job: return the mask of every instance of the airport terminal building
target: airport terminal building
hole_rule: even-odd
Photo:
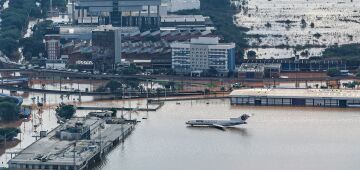
[[[339,107],[343,108],[348,107],[356,107],[360,106],[360,91],[355,90],[333,89],[263,89],[257,88],[255,89],[245,89],[235,90],[230,94],[231,104],[236,105],[255,105],[259,106],[266,105],[293,106],[307,106],[330,107]]]

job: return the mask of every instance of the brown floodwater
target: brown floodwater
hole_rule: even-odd
[[[341,169],[358,169],[360,156],[360,133],[360,114],[358,109],[317,108],[305,107],[263,107],[241,106],[231,106],[227,100],[211,100],[209,104],[205,101],[187,101],[180,104],[173,102],[167,102],[159,111],[149,113],[147,120],[142,120],[132,135],[122,144],[109,153],[100,166],[95,168],[107,170],[120,168],[125,169],[238,169]],[[246,125],[228,129],[224,131],[212,128],[198,128],[185,126],[184,122],[190,119],[199,118],[220,118],[236,117],[244,113],[254,114]],[[138,116],[143,117],[145,112]]]
[[[112,170],[121,168],[126,169],[240,169],[298,169],[358,169],[360,156],[360,133],[360,109],[317,108],[309,107],[273,107],[231,106],[228,100],[196,100],[192,101],[181,101],[179,105],[174,102],[166,102],[164,106],[156,112],[147,112],[133,113],[132,117],[141,120],[134,132],[121,144],[104,157],[106,158],[94,169]],[[54,107],[46,107],[41,114],[35,114],[32,119],[19,125],[22,131],[16,139],[22,140],[17,145],[6,149],[6,152],[13,151],[19,151],[34,142],[33,134],[41,130],[51,130],[57,126]],[[244,113],[255,114],[249,120],[247,125],[227,129],[224,131],[212,128],[194,128],[188,127],[183,123],[189,119],[200,118],[223,118],[236,117]],[[83,103],[75,103],[79,105],[114,106],[134,106],[145,107],[145,100],[117,101],[109,101],[93,102],[89,99]],[[0,167],[5,165],[10,158],[10,154],[2,154]],[[60,100],[58,95],[50,95],[49,103],[55,104]],[[78,111],[77,116],[86,115],[88,111]],[[31,99],[25,99],[25,103],[31,103]],[[33,124],[39,124],[36,129]],[[149,117],[145,120],[141,118]]]

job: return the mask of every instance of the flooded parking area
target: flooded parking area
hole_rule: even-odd
[[[358,43],[360,40],[360,0],[350,0],[346,1],[340,0],[271,0],[267,1],[261,0],[235,0],[241,7],[241,12],[235,16],[235,23],[241,26],[250,28],[250,31],[246,34],[251,35],[249,39],[249,45],[265,48],[257,48],[249,49],[257,52],[259,58],[278,58],[293,57],[298,54],[302,58],[307,58],[313,56],[320,56],[325,47],[332,45],[337,45],[353,43]],[[302,46],[306,47],[305,49],[293,48],[297,46]]]

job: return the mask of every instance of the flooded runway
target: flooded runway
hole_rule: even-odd
[[[353,109],[319,108],[269,107],[230,106],[228,101],[214,100],[208,104],[204,101],[193,101],[181,102],[180,106],[173,102],[168,102],[157,112],[149,113],[149,119],[142,121],[134,132],[126,141],[111,152],[101,166],[96,168],[107,170],[118,168],[131,169],[240,169],[296,169],[358,169],[358,161],[360,157],[360,133],[360,115],[359,110]],[[185,126],[184,122],[189,119],[200,118],[220,118],[237,117],[243,113],[250,113],[256,115],[250,118],[247,125],[231,128],[224,131],[212,128],[198,128]]]

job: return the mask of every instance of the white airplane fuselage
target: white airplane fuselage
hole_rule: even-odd
[[[227,127],[239,125],[243,124],[247,124],[246,120],[250,117],[249,115],[245,114],[237,118],[223,119],[196,119],[187,121],[186,124],[192,126],[206,126],[223,127]]]

